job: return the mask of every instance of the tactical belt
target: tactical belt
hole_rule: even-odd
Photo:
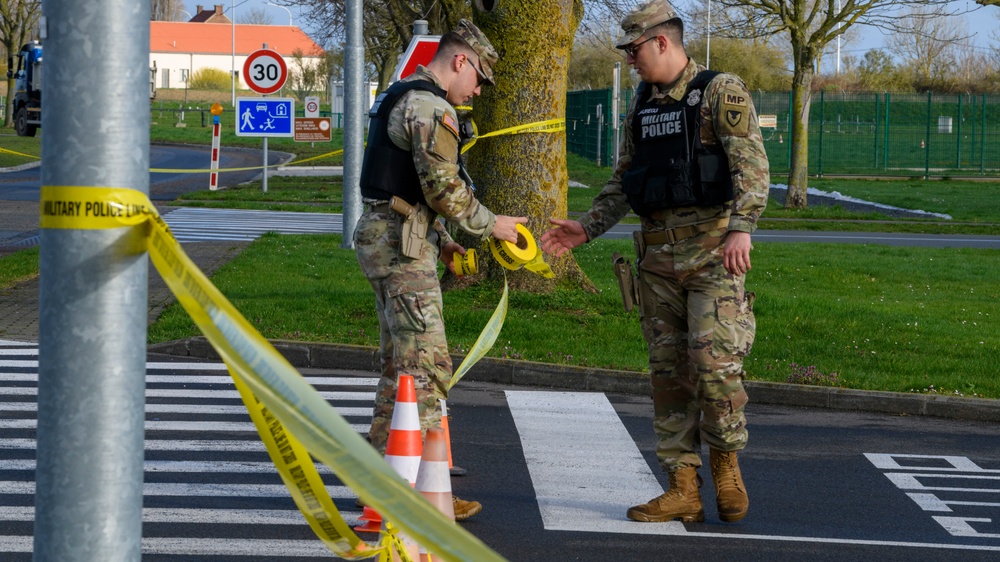
[[[368,201],[364,202],[366,209],[371,212],[382,213],[386,213],[390,211],[390,206],[388,201],[383,200],[379,201]]]
[[[715,221],[677,227],[661,231],[643,233],[643,240],[648,245],[676,244],[674,243],[684,240],[697,234],[728,227],[729,221],[729,217],[723,219],[719,219]]]

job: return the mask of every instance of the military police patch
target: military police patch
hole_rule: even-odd
[[[720,134],[735,136],[745,136],[749,135],[750,107],[750,98],[746,90],[735,84],[727,84],[723,89],[721,97],[722,104],[721,113]]]
[[[700,102],[701,98],[701,91],[697,89],[690,91],[687,101],[688,106],[695,106]]]

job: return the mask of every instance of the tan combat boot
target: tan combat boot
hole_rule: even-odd
[[[685,467],[669,473],[669,487],[666,493],[643,504],[631,507],[627,512],[627,518],[642,522],[663,522],[678,519],[685,522],[699,522],[704,521],[704,513],[700,496],[697,469],[693,467]]]
[[[453,506],[455,518],[456,521],[463,521],[479,513],[482,509],[482,505],[476,501],[469,501],[463,500],[453,495]]]
[[[746,489],[743,482],[740,469],[738,465],[736,452],[726,452],[710,448],[710,465],[717,498],[717,504],[720,519],[725,522],[737,522],[746,516],[749,504]]]

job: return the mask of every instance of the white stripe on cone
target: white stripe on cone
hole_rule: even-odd
[[[395,404],[390,426],[390,430],[417,431],[421,429],[420,425],[418,407],[415,402],[397,402]]]

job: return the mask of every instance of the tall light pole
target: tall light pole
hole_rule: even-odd
[[[293,25],[291,12],[290,11],[287,7],[269,2],[265,4],[283,9],[288,13],[289,19],[289,24],[287,24],[291,27]]]
[[[705,62],[706,69],[710,68],[710,50],[711,28],[711,0],[707,0],[707,16],[706,39],[706,64]]]
[[[839,76],[841,64],[841,34],[838,33],[837,38],[837,52],[836,71],[836,75]],[[837,0],[836,5],[837,15],[838,19],[840,14],[841,9],[840,0]],[[840,29],[841,25],[838,23],[838,30]]]
[[[231,0],[231,11],[232,37],[231,81],[232,87],[232,99],[231,104],[235,110],[235,91],[236,87],[235,68],[235,6],[235,0]]]

